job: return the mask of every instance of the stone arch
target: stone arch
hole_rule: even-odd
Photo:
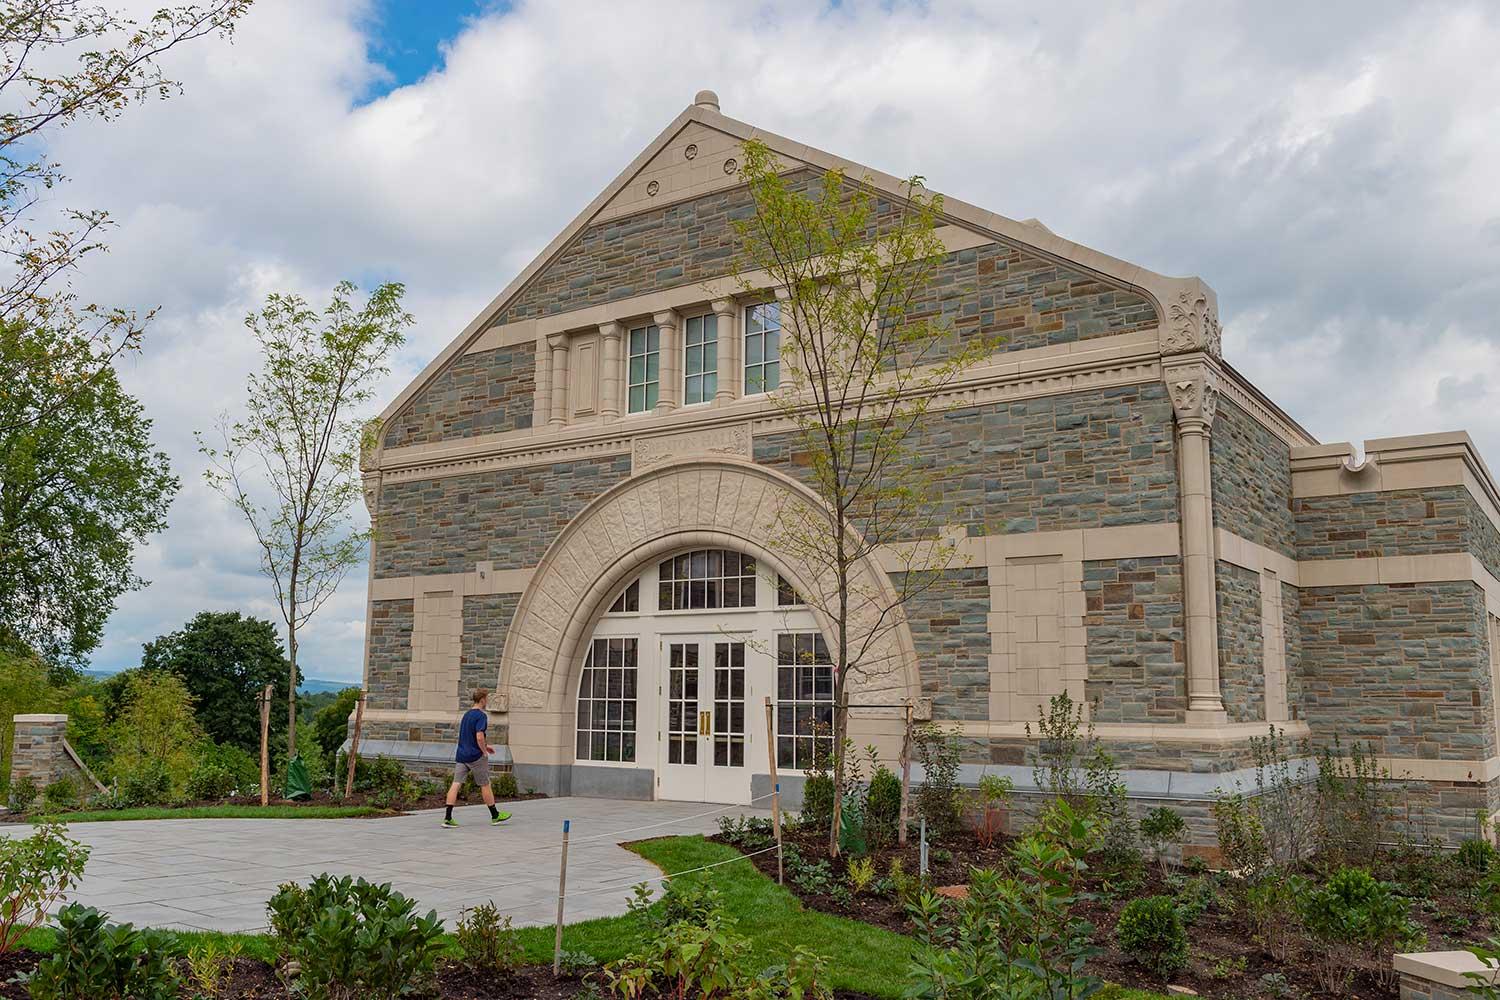
[[[711,547],[738,549],[764,561],[805,593],[819,593],[820,576],[813,567],[797,564],[766,545],[786,504],[818,504],[814,493],[780,472],[745,461],[719,458],[661,465],[621,483],[594,500],[569,523],[544,553],[519,603],[502,654],[499,681],[505,693],[513,744],[560,746],[570,738],[574,691],[583,643],[588,640],[610,597],[648,562],[688,548]],[[886,668],[870,670],[849,688],[852,704],[890,704],[921,695],[912,633],[903,621],[882,634],[869,662]],[[872,559],[859,565],[859,585],[867,592],[893,593],[889,579]],[[814,608],[820,629],[831,635],[830,623]]]

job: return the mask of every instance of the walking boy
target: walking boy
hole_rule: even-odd
[[[466,777],[473,777],[480,790],[491,817],[491,825],[499,825],[510,818],[511,813],[498,811],[495,805],[494,794],[490,781],[488,756],[494,751],[486,741],[488,689],[476,688],[472,694],[473,705],[463,716],[460,725],[453,781],[446,797],[446,812],[443,824],[444,828],[456,828],[458,824],[453,817],[453,810],[460,790]]]

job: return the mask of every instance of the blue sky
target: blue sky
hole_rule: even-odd
[[[466,22],[478,15],[502,13],[510,4],[501,0],[376,0],[366,26],[370,59],[389,71],[390,76],[372,85],[366,97],[376,99],[399,87],[418,82],[431,71],[443,67],[443,44],[449,42],[463,30]]]

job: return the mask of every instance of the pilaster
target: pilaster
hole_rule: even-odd
[[[655,412],[666,413],[677,409],[681,404],[683,390],[682,351],[679,335],[679,318],[676,310],[667,310],[653,314],[653,322],[658,327],[660,359],[658,403]]]
[[[1216,602],[1216,556],[1210,459],[1210,433],[1220,393],[1219,374],[1211,359],[1202,353],[1164,361],[1164,375],[1176,418],[1180,488],[1184,601],[1187,636],[1187,724],[1213,724],[1228,721],[1221,697]]]
[[[717,299],[710,304],[716,319],[717,343],[717,357],[718,361],[716,403],[725,404],[741,396],[743,377],[742,348],[743,340],[738,328],[738,307],[732,299]]]
[[[569,337],[565,334],[554,334],[547,338],[550,355],[550,414],[548,425],[552,428],[561,428],[567,421],[568,372],[569,358]]]
[[[620,419],[623,390],[623,373],[621,354],[623,327],[618,322],[607,322],[599,325],[599,332],[603,345],[601,382],[602,394],[600,411],[602,422],[610,422]]]

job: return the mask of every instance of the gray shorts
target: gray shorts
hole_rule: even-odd
[[[461,784],[466,778],[472,776],[476,784],[482,788],[490,783],[489,769],[490,763],[486,756],[482,756],[478,759],[470,763],[455,762],[453,781]]]

